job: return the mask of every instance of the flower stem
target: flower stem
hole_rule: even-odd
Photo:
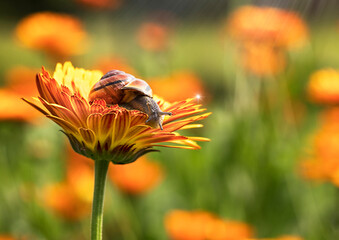
[[[110,162],[108,161],[101,160],[96,160],[95,163],[95,171],[94,188],[92,208],[91,231],[91,240],[102,240],[102,236],[103,216],[103,210],[104,200],[105,186],[108,167]]]

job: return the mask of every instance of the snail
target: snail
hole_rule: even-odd
[[[162,124],[164,115],[173,115],[169,112],[162,112],[158,105],[152,96],[152,90],[148,84],[143,80],[135,78],[133,75],[117,70],[111,70],[104,75],[92,88],[89,94],[89,101],[90,103],[97,99],[101,99],[105,100],[107,105],[117,104],[120,106],[130,110],[138,110],[147,114],[148,118],[145,123],[150,126],[154,128],[160,127],[161,130],[163,130]]]

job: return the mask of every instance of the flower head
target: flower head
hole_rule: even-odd
[[[68,147],[67,152],[66,178],[61,182],[50,184],[45,186],[42,192],[43,194],[43,201],[46,207],[47,207],[57,215],[65,219],[74,221],[89,215],[91,209],[92,197],[94,186],[93,182],[94,178],[93,167],[93,162],[83,156],[71,151],[71,147]]]
[[[165,220],[165,227],[171,239],[176,240],[203,240],[208,239],[213,240],[226,239],[230,240],[247,239],[253,235],[253,231],[251,227],[244,223],[235,221],[223,220],[215,216],[208,212],[202,211],[192,211],[174,210],[166,215]]]
[[[33,80],[37,70],[21,66],[20,66],[9,69],[6,73],[5,77],[7,85],[0,89],[0,120],[13,120],[26,121],[30,122],[35,120],[39,115],[36,111],[27,105],[20,101],[20,97],[24,96],[27,97],[37,94],[37,90]]]
[[[301,45],[306,41],[308,34],[307,28],[304,22],[296,13],[276,8],[268,7],[244,6],[238,9],[232,14],[228,20],[228,30],[230,34],[234,39],[242,41],[251,41],[270,42],[282,47],[293,47]]]
[[[113,69],[118,69],[122,71],[127,72],[130,74],[135,75],[136,71],[130,66],[124,58],[116,57],[102,57],[94,64],[94,68],[99,70],[103,72],[108,72]]]
[[[165,116],[163,123],[163,130],[157,128],[153,128],[145,124],[148,117],[147,114],[137,110],[129,110],[116,104],[108,106],[104,99],[96,99],[90,103],[88,99],[89,94],[92,87],[100,79],[103,74],[99,71],[90,71],[73,67],[71,63],[68,62],[63,65],[58,63],[52,78],[43,68],[41,73],[37,74],[36,82],[40,96],[35,100],[39,101],[34,103],[24,100],[62,127],[64,132],[69,139],[74,150],[79,153],[95,160],[106,160],[114,163],[121,164],[133,162],[139,157],[149,152],[154,151],[153,146],[160,146],[193,149],[198,149],[200,148],[195,141],[209,141],[209,139],[198,137],[189,137],[183,136],[174,131],[181,129],[185,129],[202,127],[202,124],[190,124],[193,122],[206,118],[211,113],[201,113],[207,109],[200,109],[201,105],[195,104],[193,99],[172,103],[168,103],[161,99],[157,100],[159,107],[164,111],[173,113],[171,116]]]
[[[17,26],[16,31],[16,36],[21,43],[27,47],[34,49],[42,50],[54,56],[68,56],[80,53],[83,51],[86,34],[80,21],[75,17],[65,14],[61,14],[49,12],[41,12],[32,14],[23,19]]]
[[[325,111],[323,115],[322,123],[321,127],[317,131],[315,135],[312,139],[311,147],[312,146],[310,155],[309,159],[301,161],[301,172],[303,176],[307,179],[326,181],[332,181],[334,184],[339,185],[339,159],[339,126],[338,122],[339,114],[339,108],[332,108]]]
[[[6,88],[19,95],[20,94],[24,96],[31,96],[32,94],[36,95],[38,92],[35,83],[34,78],[36,74],[37,70],[36,68],[31,68],[24,66],[15,66],[7,71],[5,76],[6,80]]]
[[[283,71],[286,65],[285,53],[278,48],[276,48],[270,44],[264,43],[264,44],[252,42],[247,42],[242,45],[240,56],[241,65],[248,71],[255,75],[259,76],[263,76],[274,75]]]
[[[187,71],[179,71],[174,73],[169,77],[155,78],[149,79],[149,83],[153,90],[155,92],[163,97],[167,100],[172,102],[173,101],[177,101],[181,98],[190,98],[194,97],[199,94],[200,95],[204,95],[205,91],[202,83],[200,78],[193,72]]]
[[[292,235],[283,235],[285,236],[281,236],[276,238],[267,238],[261,239],[263,238],[257,239],[258,238],[252,239],[246,239],[249,240],[302,240],[304,239],[298,236]]]
[[[315,72],[311,75],[309,80],[308,87],[308,92],[309,98],[313,101],[318,103],[333,104],[339,103],[339,73],[337,70],[331,69],[323,69]]]
[[[86,6],[90,8],[105,9],[116,9],[120,7],[122,5],[123,1],[124,0],[76,0],[76,2],[82,5]]]
[[[143,157],[135,162],[131,164],[125,165],[115,165],[110,168],[109,176],[116,186],[121,190],[127,193],[132,194],[140,194],[145,192],[149,190],[157,184],[158,184],[162,177],[162,170],[160,166],[156,162],[152,162]]]
[[[137,35],[138,42],[141,47],[146,50],[155,51],[159,51],[164,50],[168,46],[169,40],[169,29],[164,25],[153,22],[146,22],[141,25],[141,26],[138,32],[138,37]]]
[[[50,209],[57,215],[65,219],[74,221],[80,219],[85,216],[89,216],[91,209],[91,202],[84,198],[76,192],[73,185],[66,181],[61,182],[53,184],[46,186],[43,190],[43,201],[46,207]],[[93,181],[93,178],[89,179]]]
[[[0,89],[0,120],[5,120],[26,121],[31,122],[29,121],[34,121],[37,117],[36,111],[31,111],[33,110],[24,105],[20,99],[23,96],[6,89]]]
[[[0,235],[0,240],[15,240],[15,238],[10,236],[11,235]]]

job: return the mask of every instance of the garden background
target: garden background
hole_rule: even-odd
[[[338,1],[286,0],[246,1],[166,0],[114,0],[30,1],[17,0],[0,2],[0,11],[0,231],[1,239],[37,240],[88,239],[93,182],[93,163],[73,152],[59,126],[46,119],[20,98],[36,97],[35,76],[43,66],[52,74],[56,64],[71,61],[75,67],[100,70],[104,73],[112,69],[123,70],[147,81],[156,94],[171,102],[193,97],[214,114],[201,122],[205,127],[193,130],[184,130],[186,134],[207,137],[212,141],[201,143],[201,150],[165,149],[150,154],[129,165],[110,167],[106,191],[103,239],[141,240],[164,239],[183,240],[218,239],[231,240],[254,239],[279,239],[332,240],[339,239],[339,137],[339,15]]]

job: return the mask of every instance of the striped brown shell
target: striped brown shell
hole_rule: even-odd
[[[152,91],[149,85],[144,81],[140,79],[136,79],[134,76],[118,70],[111,70],[104,75],[92,88],[89,95],[89,103],[97,99],[101,99],[105,100],[107,104],[112,104],[127,103],[134,99],[137,95],[144,95],[152,97]]]

